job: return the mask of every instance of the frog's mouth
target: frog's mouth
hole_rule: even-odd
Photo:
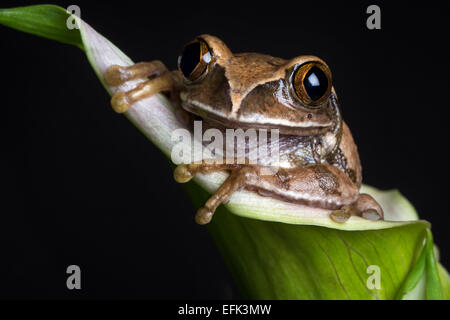
[[[278,130],[280,135],[313,136],[323,134],[331,130],[334,124],[331,120],[329,122],[322,124],[311,122],[303,122],[300,124],[289,123],[286,121],[275,121],[268,119],[258,118],[260,119],[241,119],[237,120],[231,117],[227,118],[217,113],[212,112],[194,103],[182,101],[182,105],[183,109],[193,116],[193,120],[202,121],[207,124],[207,127],[214,128],[224,131],[227,129],[241,129],[245,130],[250,129],[255,129]]]

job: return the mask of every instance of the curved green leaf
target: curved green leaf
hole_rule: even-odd
[[[64,43],[74,45],[82,49],[83,49],[83,45],[81,41],[80,33],[78,29],[68,29],[66,23],[67,19],[71,16],[67,11],[60,7],[53,5],[33,5],[35,6],[30,6],[7,9],[0,9],[0,24],[25,32]]]
[[[240,217],[229,213],[225,208],[220,208],[208,229],[219,247],[244,297],[260,299],[394,299],[399,288],[415,263],[416,254],[421,248],[425,233],[429,225],[425,222],[419,222],[387,229],[359,231],[346,231],[315,226],[297,225],[273,222],[267,222]],[[368,266],[378,266],[380,271],[380,289],[368,289],[367,282],[372,273],[368,273]],[[194,185],[185,188],[196,205],[200,205],[209,195]]]

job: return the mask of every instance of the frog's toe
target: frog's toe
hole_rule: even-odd
[[[151,96],[157,93],[169,91],[173,89],[174,85],[172,77],[169,72],[155,78],[150,79],[140,83],[135,88],[125,92],[121,91],[114,94],[111,100],[111,104],[114,110],[119,113],[123,113],[127,111],[133,104],[141,100]]]
[[[339,210],[335,210],[330,213],[330,218],[335,222],[340,223],[344,223],[351,217],[351,213],[349,211],[341,209],[337,209]]]
[[[130,106],[130,103],[128,102],[127,95],[125,92],[116,92],[118,93],[114,94],[111,100],[111,105],[114,111],[118,113],[122,113],[127,112]]]
[[[330,214],[330,218],[334,221],[338,223],[345,223],[352,215],[356,215],[358,213],[357,212],[356,208],[352,205],[345,205],[340,208],[340,209],[332,211]]]
[[[354,203],[356,209],[360,216],[366,219],[371,220],[383,220],[384,218],[384,213],[382,208],[376,201],[373,197],[367,194],[360,194],[359,198],[358,199],[355,204]]]
[[[193,174],[189,169],[188,165],[180,165],[176,167],[174,171],[174,178],[176,182],[181,183],[185,183],[189,181],[193,178],[194,175]]]
[[[372,220],[374,221],[383,219],[383,218],[377,210],[373,209],[370,209],[363,211],[361,214],[362,217],[368,220]]]
[[[195,220],[197,224],[203,225],[208,223],[212,220],[213,214],[214,214],[212,210],[205,206],[199,208],[195,216]]]
[[[126,73],[126,68],[122,67],[118,65],[112,65],[106,70],[104,78],[105,78],[105,82],[109,85],[113,86],[117,86],[123,83],[127,80]]]

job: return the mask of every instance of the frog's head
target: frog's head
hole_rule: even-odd
[[[180,93],[182,104],[186,110],[205,119],[216,122],[227,127],[256,128],[278,128],[281,134],[289,134],[305,136],[320,134],[331,130],[341,118],[335,105],[336,99],[331,79],[331,73],[326,63],[315,56],[301,56],[288,60],[255,53],[233,54],[223,42],[215,36],[201,35],[185,46],[178,60],[179,71],[183,79],[184,87]]]

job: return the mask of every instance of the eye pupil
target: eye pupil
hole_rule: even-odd
[[[309,96],[312,101],[315,101],[319,99],[327,92],[328,88],[328,79],[326,75],[320,68],[314,66],[306,73],[304,80],[304,86],[305,90]]]
[[[180,57],[180,68],[185,77],[188,78],[191,73],[193,72],[199,61],[200,51],[200,44],[199,42],[195,42],[186,46],[183,51]]]
[[[206,69],[208,64],[211,60],[211,54],[208,47],[204,41],[199,40],[190,43],[184,47],[183,51],[179,57],[178,63],[180,71],[181,71],[186,79],[193,81],[199,78],[203,74]]]

